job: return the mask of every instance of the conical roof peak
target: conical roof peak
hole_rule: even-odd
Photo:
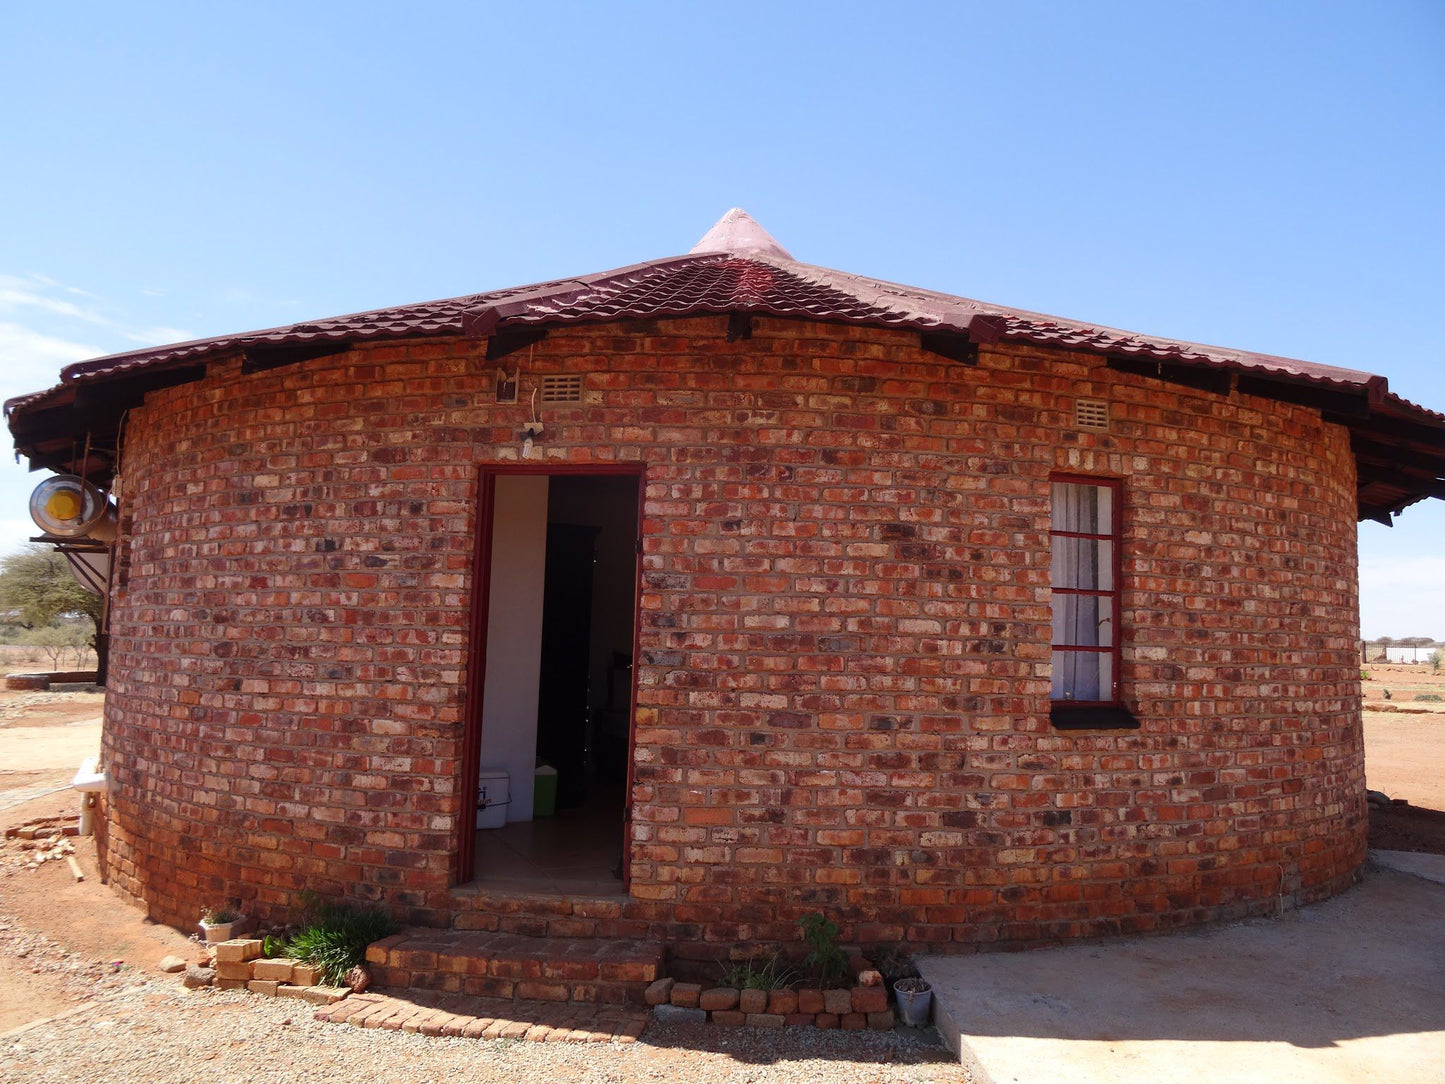
[[[778,243],[754,218],[741,208],[732,208],[723,215],[690,251],[691,253],[726,252],[741,256],[757,256],[793,260],[791,254]]]

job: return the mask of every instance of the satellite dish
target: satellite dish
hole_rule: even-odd
[[[84,552],[68,549],[62,551],[72,575],[79,585],[89,592],[102,596],[106,594],[111,564],[111,556],[109,552]]]
[[[96,486],[75,475],[56,475],[40,483],[32,493],[29,504],[32,519],[47,534],[63,538],[85,538],[100,542],[112,541],[116,536],[116,509]]]

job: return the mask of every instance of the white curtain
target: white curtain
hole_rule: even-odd
[[[1052,487],[1052,530],[1106,536],[1098,539],[1055,535],[1052,539],[1052,582],[1054,587],[1108,592],[1113,590],[1112,573],[1112,490],[1107,487],[1055,482]],[[1109,700],[1112,691],[1111,656],[1106,652],[1072,651],[1061,648],[1110,646],[1112,642],[1112,602],[1107,594],[1067,594],[1056,591],[1053,596],[1053,699],[1090,701]]]

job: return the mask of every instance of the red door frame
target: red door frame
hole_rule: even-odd
[[[634,571],[633,662],[629,704],[626,795],[624,811],[623,880],[624,892],[630,887],[631,829],[642,565],[642,547],[646,465],[641,463],[579,464],[520,463],[483,465],[479,469],[477,496],[478,513],[472,573],[473,581],[461,773],[460,812],[456,834],[455,883],[464,884],[475,878],[475,816],[474,797],[478,787],[490,594],[490,574],[496,479],[503,475],[634,477],[637,482],[636,562]]]

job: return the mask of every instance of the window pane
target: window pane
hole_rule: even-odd
[[[1055,482],[1052,486],[1052,528],[1057,531],[1103,534],[1112,534],[1112,489],[1108,487]]]
[[[1071,646],[1112,646],[1112,600],[1107,596],[1069,595],[1055,594],[1053,602],[1053,644]]]
[[[1055,650],[1052,656],[1052,700],[1096,701],[1110,699],[1111,690],[1110,657],[1107,653],[1092,653]]]
[[[1051,572],[1052,586],[1102,590],[1113,590],[1113,543],[1109,541],[1056,536],[1052,538]]]
[[[1051,557],[1053,663],[1052,695],[1055,700],[1088,703],[1111,703],[1115,695],[1115,652],[1119,640],[1113,616],[1119,600],[1114,567],[1119,541],[1114,528],[1114,487],[1068,482],[1052,482]],[[1101,537],[1068,537],[1064,535],[1093,535]]]

